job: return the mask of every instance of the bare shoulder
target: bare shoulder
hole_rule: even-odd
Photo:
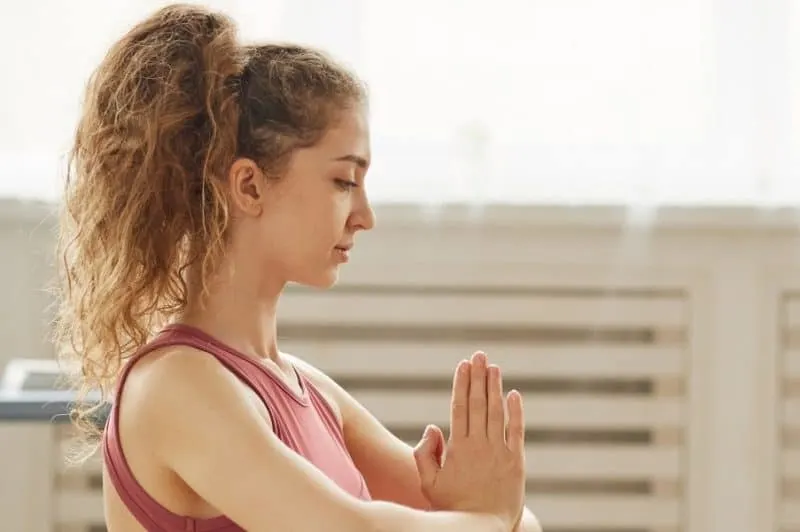
[[[170,424],[171,417],[192,415],[192,411],[202,403],[195,400],[201,396],[227,395],[257,409],[262,416],[270,416],[253,392],[212,355],[189,346],[169,346],[148,354],[134,365],[124,385],[123,396],[125,414],[129,421],[146,423],[151,427],[155,424]]]
[[[198,389],[235,381],[235,377],[212,355],[189,346],[180,345],[162,348],[147,354],[132,367],[124,386],[125,393],[130,396],[142,395],[142,399],[149,398],[160,401],[167,400],[174,396],[174,392],[188,388]]]
[[[160,348],[147,354],[132,367],[126,383],[126,389],[141,384],[146,384],[159,387],[166,383],[172,384],[177,380],[192,380],[196,376],[204,379],[214,374],[217,378],[224,378],[224,373],[221,366],[212,355],[189,346],[177,345]]]

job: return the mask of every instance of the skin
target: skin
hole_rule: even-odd
[[[516,393],[504,398],[499,369],[490,369],[483,353],[462,364],[455,375],[450,440],[445,443],[440,429],[433,427],[415,450],[395,437],[356,400],[320,370],[277,349],[276,316],[279,295],[289,281],[322,288],[334,285],[344,258],[338,247],[352,247],[359,232],[371,229],[376,223],[363,186],[370,159],[369,130],[362,109],[345,110],[318,145],[294,152],[285,176],[277,181],[268,181],[253,162],[242,158],[232,165],[227,181],[233,218],[227,252],[203,305],[198,304],[199,283],[189,281],[189,305],[179,321],[199,328],[275,370],[293,389],[298,386],[291,369],[293,364],[310,379],[331,402],[343,426],[347,446],[375,501],[357,501],[287,448],[272,434],[270,415],[261,400],[211,356],[184,346],[155,350],[132,368],[121,397],[119,430],[124,452],[135,477],[152,497],[174,513],[203,519],[225,514],[247,530],[449,532],[540,531],[539,525],[529,510],[520,511],[524,473],[524,430],[521,398]],[[114,532],[142,531],[105,476],[104,499],[108,529]],[[440,467],[441,452],[447,452],[448,460]],[[510,414],[505,427],[503,406]]]

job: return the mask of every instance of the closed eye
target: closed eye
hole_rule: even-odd
[[[359,185],[357,182],[344,179],[333,179],[337,186],[343,190],[349,190],[358,187]]]

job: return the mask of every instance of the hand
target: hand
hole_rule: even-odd
[[[445,438],[437,427],[429,426],[414,453],[424,494],[435,510],[462,511],[497,515],[510,531],[520,518],[524,502],[525,467],[524,458],[524,417],[521,394],[512,390],[504,400],[500,370],[497,366],[488,366],[484,353],[475,353],[471,362],[463,361],[458,365],[454,380],[451,409],[451,429],[442,464],[440,459]],[[508,423],[506,427],[504,402],[508,411]]]

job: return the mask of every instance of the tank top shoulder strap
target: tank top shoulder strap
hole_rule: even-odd
[[[210,339],[189,328],[178,325],[166,326],[156,338],[135,355],[134,359],[138,359],[156,350],[167,347],[180,346],[188,346],[211,355],[241,380],[260,395],[258,391],[257,367],[224,349]],[[129,371],[135,360],[131,360],[125,370]]]
[[[154,531],[197,530],[198,520],[173,513],[154,500],[141,486],[135,478],[124,455],[119,436],[119,421],[120,398],[127,378],[135,364],[151,353],[162,348],[174,346],[189,346],[214,356],[223,365],[260,397],[266,399],[258,384],[256,371],[241,360],[201,337],[176,326],[168,326],[157,337],[137,351],[124,365],[117,381],[113,396],[113,401],[103,436],[102,452],[108,475],[118,495],[131,513],[146,529]],[[231,524],[229,520],[223,516],[202,521],[202,530],[216,530],[218,526]],[[275,423],[273,414],[273,429],[279,432],[279,425]]]

